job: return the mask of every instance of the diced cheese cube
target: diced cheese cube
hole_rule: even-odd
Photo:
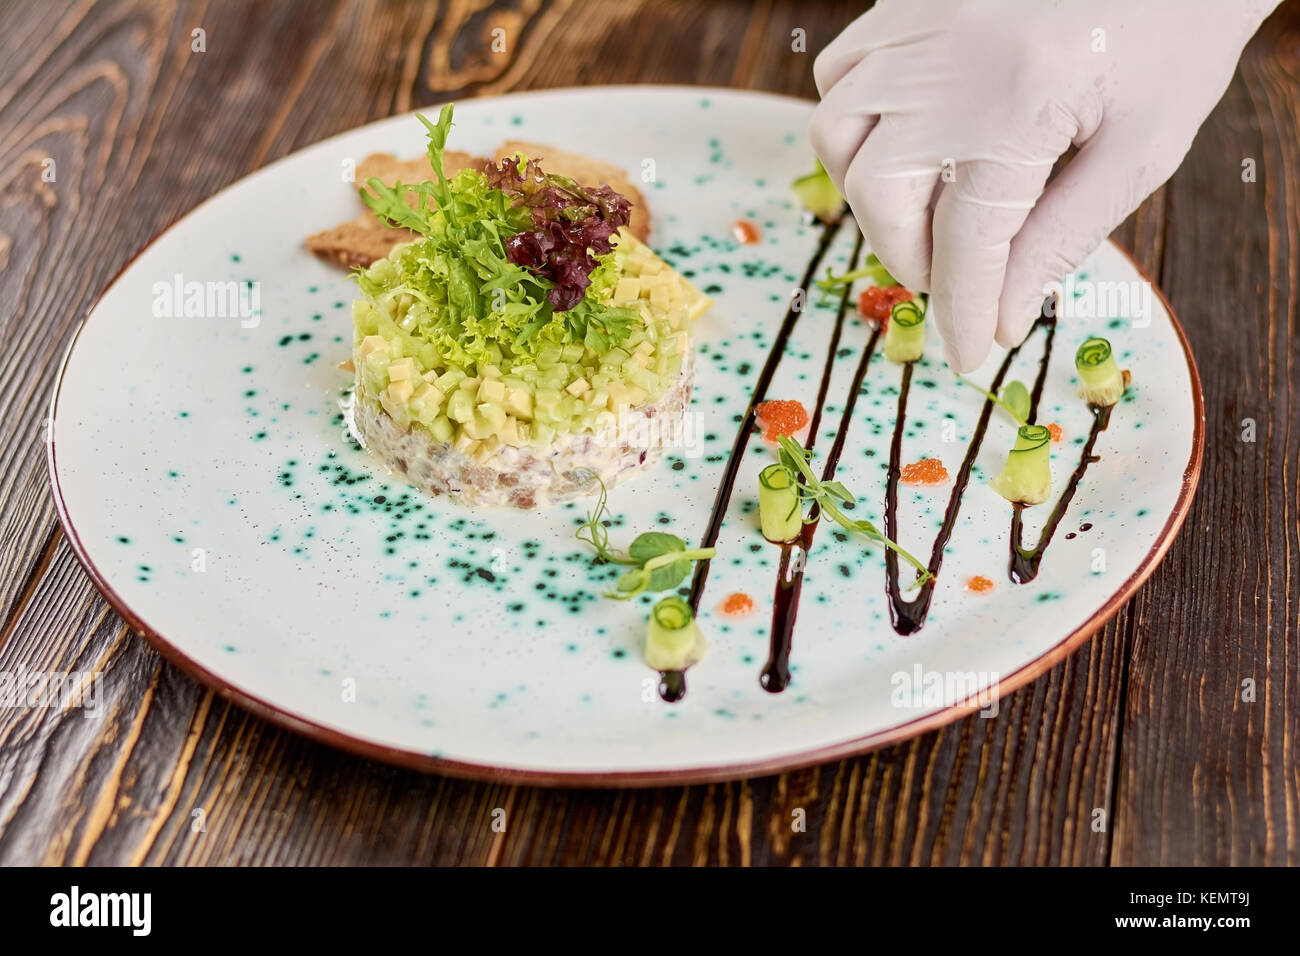
[[[410,398],[413,392],[413,384],[408,380],[398,380],[390,383],[387,392],[394,402],[404,403]]]
[[[481,422],[488,434],[497,432],[505,423],[508,417],[504,409],[499,405],[483,403],[477,406],[475,418]]]
[[[501,381],[491,378],[485,378],[481,383],[477,392],[477,398],[478,402],[501,403],[506,400],[506,388]]]
[[[522,388],[511,388],[508,392],[505,404],[507,411],[518,418],[531,419],[533,412],[533,396],[530,392]]]
[[[616,411],[622,405],[627,404],[626,394],[627,386],[621,382],[615,381],[611,381],[605,388],[608,395],[608,407],[612,410]]]
[[[614,291],[612,301],[615,306],[628,306],[639,298],[641,289],[641,283],[639,279],[628,276],[620,278]]]
[[[388,343],[383,337],[376,335],[368,335],[363,339],[358,351],[359,355],[364,359],[369,357],[371,354],[381,350],[385,352],[388,352]]]
[[[712,299],[701,294],[698,298],[692,299],[688,310],[688,314],[691,320],[695,320],[712,306],[713,302]]]
[[[444,393],[435,386],[428,383],[421,383],[414,391],[410,400],[413,405],[418,403],[422,408],[431,411],[440,407],[445,399]]]
[[[393,361],[388,368],[388,373],[390,381],[394,382],[411,380],[415,375],[415,370],[414,359],[410,357],[406,357]]]
[[[568,385],[565,390],[575,397],[579,397],[591,388],[589,384],[584,378],[580,377]]]
[[[518,420],[512,416],[507,418],[505,423],[499,430],[497,434],[502,443],[509,445],[519,445]]]

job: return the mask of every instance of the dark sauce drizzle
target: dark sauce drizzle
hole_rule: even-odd
[[[902,599],[899,557],[892,549],[885,549],[886,583],[892,626],[901,636],[917,632],[925,623],[947,544],[953,533],[970,476],[992,416],[995,403],[986,399],[956,478],[927,566],[932,578],[911,601]],[[768,659],[760,675],[760,686],[772,693],[782,692],[790,682],[789,659],[805,564],[820,518],[815,504],[799,538],[781,545]],[[741,421],[700,547],[715,545],[755,423],[757,406],[763,401],[802,310],[791,304],[778,332]],[[1037,547],[1030,552],[1021,546],[1023,504],[1013,506],[1010,577],[1019,584],[1034,579],[1047,547],[1090,463],[1099,459],[1092,452],[1098,435],[1109,423],[1111,407],[1091,406],[1094,422],[1079,463],[1043,529]],[[885,535],[897,541],[897,498],[901,472],[902,442],[914,363],[904,364],[886,486]],[[877,326],[862,352],[834,441],[823,470],[822,481],[832,480],[846,441],[848,428],[881,332]],[[821,419],[850,296],[851,285],[843,293],[809,429],[808,448],[813,446]],[[1056,320],[1043,311],[1030,333],[1046,329],[1044,348],[1033,387],[1028,423],[1035,423],[1056,332]],[[799,286],[806,293],[839,228],[840,221],[822,224],[823,234]],[[662,671],[658,690],[663,701],[676,702],[686,694],[684,671]],[[711,562],[702,560],[696,566],[688,601],[697,614]],[[1024,342],[1007,352],[988,390],[996,395]],[[853,264],[857,262],[863,241],[859,234],[853,253]]]
[[[807,556],[820,519],[820,509],[815,503],[797,541],[781,544],[781,558],[774,600],[772,627],[768,660],[760,676],[760,685],[769,692],[778,693],[785,689],[790,679],[788,662]],[[831,450],[823,467],[822,481],[832,481],[842,453],[857,399],[861,391],[867,370],[881,334],[877,325],[865,346],[858,364]],[[797,560],[790,560],[797,553]]]
[[[1031,550],[1024,547],[1022,541],[1024,504],[1013,503],[1010,533],[1010,561],[1008,573],[1010,580],[1019,584],[1028,583],[1037,576],[1042,559],[1089,465],[1100,459],[1092,453],[1099,434],[1108,427],[1112,406],[1089,405],[1093,418],[1093,423],[1078,464],[1058,499],[1040,533],[1037,546]],[[1032,392],[1028,423],[1035,423],[1055,332],[1054,320],[1050,326],[1035,386]],[[1080,529],[1085,531],[1091,528],[1091,524],[1085,524]]]
[[[1055,319],[1044,314],[1040,316],[1039,323],[1047,328],[1043,354],[1040,360],[1039,368],[1031,394],[1030,408],[1026,421],[1028,425],[1036,424],[1036,418],[1040,401],[1044,388],[1050,357],[1052,351],[1056,329]]]
[[[899,575],[899,556],[891,549],[885,550],[886,586],[892,626],[898,634],[907,635],[918,631],[925,623],[947,544],[955,528],[960,507],[973,467],[993,413],[994,402],[985,399],[971,442],[956,476],[939,531],[934,541],[927,567],[932,577],[910,601],[903,598]],[[885,536],[897,541],[897,500],[901,469],[902,444],[913,365],[909,362],[903,368],[886,485]],[[1008,351],[988,390],[994,394],[998,392],[1022,344]],[[1032,332],[1040,326],[1055,321],[1041,315]],[[1035,388],[1041,388],[1041,377]]]
[[[741,420],[700,547],[705,548],[715,546],[739,470],[755,423],[757,406],[763,401],[794,329],[804,311],[809,290],[822,260],[830,248],[843,220],[842,216],[832,223],[821,223],[822,235],[802,277],[797,298],[790,304],[757,380],[748,406]],[[658,689],[661,699],[667,702],[676,702],[684,697],[686,690],[684,671],[661,671]],[[697,614],[709,571],[710,561],[704,560],[696,564],[688,600],[693,612]]]
[[[788,686],[790,676],[788,664],[804,569],[819,519],[819,512],[814,508],[796,540],[778,544],[781,552],[775,589],[768,659],[760,675],[760,686],[772,693],[779,693]],[[842,293],[820,380],[816,404],[810,419],[806,448],[810,450],[814,447],[828,393],[851,296],[852,283],[848,283]],[[822,476],[823,481],[831,481],[843,447],[843,440],[869,362],[879,336],[878,327],[870,337],[856,371],[846,407]],[[849,264],[850,271],[857,268],[864,239],[859,231]]]
[[[1081,454],[1080,460],[1041,531],[1037,546],[1031,550],[1024,548],[1022,542],[1022,518],[1025,505],[1017,503],[1013,505],[1010,535],[1010,554],[1009,577],[1013,582],[1022,584],[1031,581],[1037,576],[1042,558],[1051,540],[1090,464],[1100,459],[1091,453],[1099,434],[1108,427],[1113,406],[1089,405],[1093,415],[1093,424]],[[1087,530],[1092,526],[1086,523],[1080,530]]]

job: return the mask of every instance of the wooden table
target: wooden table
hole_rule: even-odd
[[[464,782],[407,772],[335,751],[253,718],[167,664],[106,605],[72,556],[51,507],[41,430],[52,378],[69,336],[107,282],[141,245],[200,201],[265,163],[348,127],[438,101],[522,89],[629,81],[744,86],[812,96],[811,58],[863,5],[858,3],[629,0],[461,0],[447,3],[7,2],[0,9],[0,301],[4,306],[0,401],[0,671],[102,671],[105,715],[97,721],[54,709],[0,708],[0,864],[713,863],[725,864],[1008,863],[1012,864],[1300,863],[1300,647],[1295,644],[1300,586],[1300,372],[1297,368],[1297,300],[1300,295],[1300,4],[1291,0],[1265,24],[1180,170],[1117,234],[1167,293],[1189,333],[1206,387],[1207,443],[1202,485],[1185,527],[1157,572],[1118,616],[1076,655],[1006,700],[997,719],[968,719],[887,750],[801,772],[722,785],[637,791],[559,791]],[[493,27],[506,30],[506,53],[489,51]],[[805,29],[809,53],[791,52],[794,29]],[[206,53],[191,52],[192,29],[206,31]],[[794,809],[806,810],[807,832],[791,832]],[[505,833],[491,828],[494,808],[508,813]],[[1243,160],[1255,160],[1256,182],[1242,182]],[[56,181],[42,181],[45,158],[55,159]],[[1257,423],[1254,443],[1241,440],[1246,418]]]

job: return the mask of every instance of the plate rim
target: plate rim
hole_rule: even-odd
[[[864,754],[945,726],[988,705],[978,700],[959,703],[894,726],[829,745],[739,763],[670,769],[639,770],[561,771],[513,767],[454,759],[382,744],[300,716],[243,689],[194,660],[135,613],[94,564],[76,532],[58,479],[56,411],[67,366],[83,330],[103,299],[130,267],[148,250],[203,207],[222,198],[228,191],[306,151],[410,113],[380,118],[304,146],[233,181],[154,234],[106,282],[76,326],[61,359],[51,390],[47,414],[51,425],[46,451],[46,467],[57,518],[70,548],[86,575],[115,612],[173,665],[209,689],[267,722],[347,753],[405,768],[460,779],[519,785],[574,788],[635,788],[724,782],[789,772]],[[1084,644],[1125,606],[1164,558],[1188,515],[1203,465],[1205,426],[1203,390],[1200,375],[1183,327],[1167,297],[1129,251],[1109,237],[1104,241],[1117,250],[1152,288],[1166,310],[1186,361],[1193,405],[1192,445],[1175,505],[1155,541],[1135,570],[1084,623],[1037,657],[998,681],[996,693],[998,701],[1050,670]],[[646,90],[783,99],[812,104],[813,100],[774,92],[681,84],[615,84],[520,91],[472,100],[494,100],[609,90]],[[440,101],[416,109],[425,110],[442,105]]]

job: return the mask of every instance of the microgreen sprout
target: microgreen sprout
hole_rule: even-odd
[[[1019,426],[1026,426],[1031,404],[1029,391],[1023,382],[1015,379],[1004,386],[1000,396],[982,388],[964,376],[954,371],[954,375],[960,383],[975,390],[1007,412]]]
[[[595,506],[574,536],[591,546],[601,562],[625,566],[631,569],[619,577],[614,590],[605,592],[607,597],[628,600],[644,592],[657,592],[675,588],[685,579],[695,561],[711,559],[715,553],[715,548],[688,548],[686,542],[678,536],[663,532],[647,532],[635,537],[626,552],[610,547],[606,524],[607,488],[602,480],[592,472],[586,473],[599,484],[600,490]]]
[[[847,531],[857,533],[892,550],[918,570],[913,587],[924,585],[934,577],[926,566],[884,534],[870,520],[850,518],[843,510],[844,506],[853,507],[856,502],[855,496],[839,481],[823,481],[816,476],[810,465],[813,453],[788,436],[779,436],[779,463],[798,490],[799,500],[812,502],[814,507],[803,519],[805,523],[817,520],[817,513],[824,514]]]

